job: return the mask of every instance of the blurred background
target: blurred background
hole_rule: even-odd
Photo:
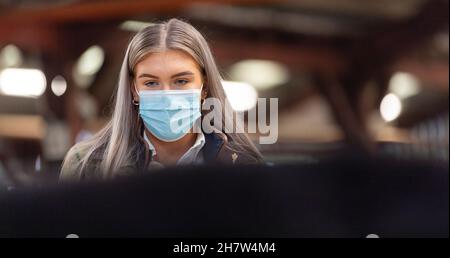
[[[258,146],[268,162],[276,164],[293,163],[314,163],[344,153],[349,146],[360,153],[405,160],[409,159],[448,163],[449,152],[449,66],[449,2],[445,0],[298,0],[279,1],[259,0],[223,0],[211,1],[173,0],[0,0],[0,184],[13,186],[12,178],[33,184],[57,180],[61,163],[68,149],[75,143],[89,137],[103,126],[108,119],[111,109],[111,98],[116,86],[120,65],[129,39],[136,31],[155,22],[174,17],[187,20],[203,33],[208,41],[225,80],[224,87],[234,109],[243,113],[255,107],[257,97],[279,97],[279,135],[277,144]],[[256,140],[258,135],[250,135]]]

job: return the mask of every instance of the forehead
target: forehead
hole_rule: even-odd
[[[153,75],[160,76],[171,75],[177,73],[186,71],[190,71],[196,73],[200,71],[199,66],[195,60],[191,56],[184,52],[179,50],[165,50],[167,51],[151,53],[147,55],[137,64],[135,68],[136,74],[138,76],[143,73],[149,73]]]

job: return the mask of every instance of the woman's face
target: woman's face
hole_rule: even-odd
[[[137,91],[166,90],[201,89],[203,81],[202,75],[199,67],[195,60],[190,55],[178,50],[167,50],[167,51],[156,53],[152,53],[148,55],[136,65],[134,83]],[[138,99],[138,95],[134,95],[135,99]]]

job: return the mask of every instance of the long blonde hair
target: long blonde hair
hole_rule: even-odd
[[[90,139],[79,143],[70,150],[63,163],[63,169],[75,160],[73,156],[83,153],[76,165],[77,175],[81,175],[94,154],[102,150],[99,170],[103,173],[102,177],[110,177],[121,168],[135,164],[139,141],[141,137],[142,122],[136,109],[132,102],[132,83],[135,73],[135,66],[149,53],[165,51],[166,49],[181,50],[193,57],[202,70],[208,97],[218,98],[223,105],[227,102],[221,82],[221,77],[209,47],[203,36],[191,25],[177,19],[171,19],[165,22],[149,26],[141,30],[133,37],[128,45],[121,68],[118,84],[115,95],[113,112],[111,119],[102,130],[97,133]],[[233,134],[226,134],[232,145],[228,146],[234,150],[248,153],[257,160],[261,160],[261,155],[249,138],[246,133],[235,133]],[[234,118],[222,111],[222,129],[234,124],[229,120]],[[235,125],[242,128],[242,125]]]

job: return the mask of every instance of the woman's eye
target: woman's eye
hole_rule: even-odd
[[[149,87],[154,87],[159,85],[159,83],[154,81],[148,81],[150,82],[146,82],[143,84]]]
[[[190,81],[183,79],[179,79],[175,81],[175,84],[180,85],[184,85],[188,83]]]

